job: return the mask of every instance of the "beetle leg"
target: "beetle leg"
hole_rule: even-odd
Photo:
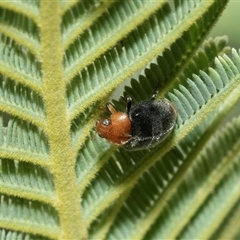
[[[127,96],[126,101],[127,102],[126,107],[126,113],[129,114],[130,108],[131,110],[132,98],[129,96]]]
[[[125,97],[121,96],[121,97],[126,103],[126,112],[128,115],[131,108],[132,100],[133,99],[129,96]]]
[[[150,100],[155,100],[156,97],[159,91],[157,90],[155,90]]]

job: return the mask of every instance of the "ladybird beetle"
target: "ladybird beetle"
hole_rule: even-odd
[[[111,115],[109,119],[101,119],[96,122],[96,130],[100,136],[106,139],[115,145],[122,146],[128,150],[137,150],[154,147],[157,144],[165,139],[170,133],[173,129],[176,121],[177,112],[171,102],[167,100],[155,100],[156,95],[156,91],[150,100],[142,101],[131,107],[131,103],[132,101],[131,97],[127,97],[126,100],[127,104],[126,108],[126,112],[117,112],[113,105],[109,103],[107,105],[108,110],[110,111]]]

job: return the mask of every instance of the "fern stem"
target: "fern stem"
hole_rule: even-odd
[[[59,213],[59,219],[62,231],[59,236],[59,239],[86,239],[87,232],[82,219],[80,200],[77,190],[75,167],[75,159],[72,150],[70,132],[70,122],[67,115],[66,85],[64,80],[62,63],[63,57],[63,52],[61,40],[61,16],[60,1],[42,1],[40,13],[41,21],[41,38],[42,56],[43,62],[42,67],[43,77],[44,99],[47,118],[47,132],[49,140],[50,152],[50,158],[52,166],[52,172],[54,180],[55,189],[58,200],[56,207]],[[55,9],[55,14],[51,14],[53,9]]]

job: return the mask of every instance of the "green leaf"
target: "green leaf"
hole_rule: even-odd
[[[34,1],[0,2],[0,192],[0,239],[144,239],[205,239],[236,238],[240,235],[239,228],[234,228],[239,218],[239,137],[240,125],[239,116],[224,125],[224,121],[238,101],[240,94],[240,54],[227,46],[227,37],[205,39],[226,5],[227,1],[121,1],[90,0],[86,1]],[[126,80],[130,80],[124,89],[123,96],[130,95],[135,103],[151,97],[155,90],[159,88],[158,98],[166,98],[173,103],[178,113],[175,129],[167,139],[152,149],[130,152],[110,144],[95,133],[94,126],[101,113],[100,107],[105,105],[113,91]],[[113,103],[117,109],[125,111],[125,104],[115,99]]]

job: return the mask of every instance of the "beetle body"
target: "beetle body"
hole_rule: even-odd
[[[131,139],[123,146],[128,150],[136,150],[153,147],[157,144],[162,141],[167,137],[174,127],[176,119],[176,111],[170,102],[166,100],[148,100],[150,101],[145,101],[138,103],[130,109],[129,113],[129,117],[131,121],[132,125]]]
[[[127,109],[126,113],[122,112],[117,112],[114,108],[109,102],[107,105],[107,107],[112,114],[109,119],[101,119],[96,122],[96,129],[99,135],[105,138],[112,143],[116,145],[122,146],[127,150],[131,151],[149,148],[153,147],[157,144],[162,141],[170,134],[174,127],[176,121],[177,113],[174,107],[169,100],[155,100],[156,93],[150,100],[140,102],[135,105],[131,107],[131,99],[129,96],[127,99]]]

